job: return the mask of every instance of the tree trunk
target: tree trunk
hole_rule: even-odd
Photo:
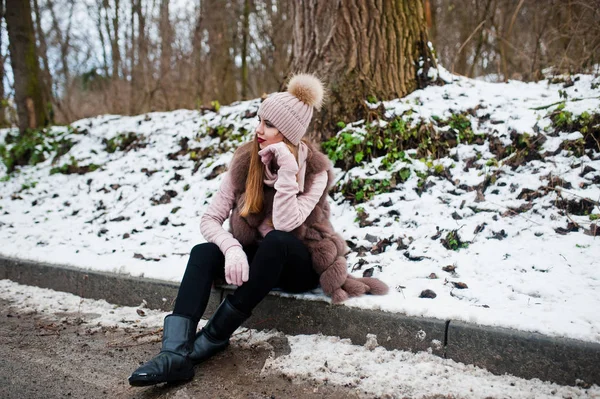
[[[167,88],[172,86],[170,85],[172,75],[171,71],[172,65],[172,55],[173,51],[172,42],[173,35],[170,21],[169,2],[171,0],[161,0],[159,26],[160,46],[159,74],[157,84],[157,88],[162,91],[162,98],[165,102],[161,104],[161,109],[172,110],[170,98],[172,93]]]
[[[248,69],[247,60],[248,46],[249,26],[250,4],[250,0],[244,0],[243,16],[242,27],[242,43],[241,56],[242,60],[241,71],[241,96],[243,100],[247,100],[248,76]]]
[[[193,92],[196,105],[203,103],[203,97],[205,81],[202,75],[203,62],[202,49],[204,22],[204,15],[206,6],[204,0],[199,0],[197,7],[197,11],[194,29],[192,45],[192,80],[194,88]]]
[[[308,0],[294,3],[294,42],[292,72],[313,72],[325,82],[329,95],[329,100],[315,119],[315,126],[308,136],[320,141],[332,136],[338,121],[352,121],[371,117],[365,100],[386,100],[405,96],[411,92],[426,85],[428,70],[434,61],[428,43],[428,36],[422,0]]]
[[[109,75],[108,61],[108,57],[106,49],[106,42],[104,37],[102,13],[103,11],[108,12],[104,8],[100,2],[97,6],[97,28],[102,50],[102,54],[104,77],[108,77]],[[110,42],[110,32],[108,32],[109,39]]]
[[[120,75],[120,64],[121,60],[119,44],[119,15],[120,11],[119,4],[119,0],[115,0],[115,12],[114,16],[112,20],[113,26],[113,36],[111,40],[112,58],[112,76],[113,80],[117,80]]]
[[[42,60],[43,66],[43,70],[41,70],[41,74],[43,82],[44,96],[44,102],[47,103],[52,100],[53,84],[52,76],[51,76],[47,52],[46,36],[43,31],[41,24],[41,16],[38,4],[38,0],[33,0],[34,12],[36,22],[34,25],[40,45],[38,52]]]
[[[7,0],[5,16],[9,38],[9,47],[15,87],[15,98],[19,121],[19,129],[22,135],[29,128],[35,128],[46,125],[49,121],[47,108],[43,98],[43,91],[41,81],[41,75],[37,56],[31,6],[29,1],[17,0]]]
[[[2,54],[2,50],[3,40],[2,30],[0,30],[0,128],[4,128],[9,126],[6,116],[6,102],[4,88],[4,82],[5,70],[4,68],[5,58]],[[0,0],[0,22],[4,17],[4,0]]]
[[[138,74],[136,68],[136,51],[135,20],[136,0],[131,0],[131,18],[130,27],[131,25],[130,36],[131,34],[130,40],[126,40],[125,42],[130,44],[129,48],[130,52],[130,64],[129,68],[130,72],[130,81],[129,104],[129,113],[132,115],[136,113],[136,106],[135,99],[137,92],[136,88],[138,79],[137,76]]]
[[[144,12],[142,5],[142,0],[135,0],[135,6],[134,13],[137,17],[138,26],[137,24],[138,31],[136,40],[137,46],[137,63],[133,71],[139,76],[138,87],[134,86],[134,90],[138,90],[136,97],[141,100],[138,103],[137,111],[146,112],[147,95],[149,94],[148,83],[149,76],[148,75],[149,64],[148,59],[148,41],[146,35],[146,22]]]
[[[160,70],[159,79],[165,79],[169,73],[171,68],[172,46],[172,29],[169,17],[169,0],[161,0],[159,29],[161,40]]]
[[[104,23],[108,41],[109,41],[111,49],[111,76],[113,81],[118,79],[120,75],[120,68],[121,58],[119,44],[119,15],[120,11],[119,6],[119,0],[114,0],[115,8],[113,17],[109,19],[109,11],[111,8],[109,0],[99,0],[102,4],[102,8],[104,11]]]
[[[54,9],[54,5],[52,0],[46,0],[47,2],[48,8],[51,14],[53,30],[55,31],[60,50],[60,57],[62,66],[62,70],[65,81],[64,84],[66,89],[70,84],[71,79],[70,72],[70,68],[68,62],[68,54],[70,38],[70,33],[74,8],[74,2],[71,6],[68,17],[68,25],[66,31],[63,33]]]

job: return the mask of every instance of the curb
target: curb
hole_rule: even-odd
[[[290,335],[318,333],[352,339],[352,344],[365,345],[367,334],[376,334],[379,345],[389,350],[396,349],[415,352],[424,351],[460,362],[477,366],[499,375],[507,373],[527,379],[536,378],[564,385],[600,384],[600,344],[565,338],[557,338],[510,329],[475,325],[458,321],[411,317],[400,314],[331,305],[327,302],[304,300],[269,294],[257,307],[244,326],[259,329],[275,329]],[[0,256],[0,279],[9,279],[18,283],[72,293],[85,298],[100,299],[126,306],[138,306],[145,300],[149,308],[171,311],[180,284],[176,283],[22,260]],[[224,296],[233,291],[228,288],[216,288],[212,290],[205,316],[209,316],[214,312]]]

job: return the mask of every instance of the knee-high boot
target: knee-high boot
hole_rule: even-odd
[[[229,339],[233,333],[250,315],[240,311],[233,306],[230,301],[230,296],[227,296],[204,327],[197,335],[195,340],[190,358],[195,364],[202,362],[227,347],[229,343]]]
[[[159,354],[133,372],[129,379],[129,383],[134,386],[144,386],[167,382],[183,381],[192,379],[194,375],[193,364],[189,357],[194,339],[197,326],[190,318],[174,314],[165,317],[162,344],[162,348]]]

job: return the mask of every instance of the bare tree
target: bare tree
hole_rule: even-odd
[[[96,7],[95,11],[97,15],[96,22],[96,28],[97,28],[101,46],[102,56],[102,68],[104,72],[104,76],[109,76],[108,56],[106,48],[106,41],[104,31],[104,26],[103,13],[105,10],[102,4],[102,1],[97,1]],[[110,35],[110,32],[107,33]],[[109,39],[110,42],[110,36]]]
[[[208,69],[207,74],[210,90],[204,94],[211,99],[226,104],[238,99],[236,66],[235,65],[235,58],[237,51],[236,41],[238,34],[238,25],[231,22],[240,20],[236,14],[236,0],[204,0],[206,10],[210,10],[211,19],[205,19],[205,29],[207,36],[208,53],[206,59]]]
[[[401,97],[425,85],[428,70],[433,59],[428,43],[428,36],[422,0],[399,1],[395,0],[376,1],[372,0],[350,1],[309,0],[294,3],[294,55],[291,72],[314,72],[327,83],[330,99],[317,119],[312,137],[321,140],[331,135],[337,122],[341,120],[354,120],[368,117],[367,99],[389,99]]]
[[[54,0],[45,0],[49,12],[51,17],[52,25],[52,29],[54,36],[55,42],[58,48],[61,67],[60,71],[62,75],[62,92],[66,94],[60,98],[56,97],[54,100],[57,110],[61,112],[66,120],[73,120],[74,114],[68,96],[71,92],[72,78],[69,62],[71,47],[73,15],[76,2],[69,2],[69,7],[67,17],[66,15],[67,26],[64,32],[61,27],[59,19],[56,13]]]
[[[173,34],[172,33],[172,27],[170,21],[169,4],[170,0],[161,0],[159,28],[160,40],[160,67],[159,79],[165,78],[168,74],[171,67],[172,47]]]
[[[192,39],[191,66],[191,83],[195,89],[193,94],[195,103],[202,102],[202,94],[204,90],[205,79],[203,79],[203,58],[202,42],[204,38],[204,18],[206,10],[206,2],[203,0],[199,0],[196,8],[193,34]]]
[[[292,53],[293,25],[293,0],[254,0],[254,10],[252,14],[256,16],[254,23],[260,40],[253,40],[251,49],[254,54],[252,61],[253,78],[249,82],[252,95],[257,96],[282,88],[287,72],[290,67]]]
[[[55,10],[55,5],[53,0],[46,0],[48,9],[51,15],[52,25],[59,48],[60,54],[60,58],[62,66],[61,71],[63,75],[65,87],[68,87],[71,83],[71,73],[68,60],[70,47],[71,36],[71,32],[75,2],[70,2],[70,7],[68,13],[66,30],[63,32],[61,28],[59,19],[57,17]]]
[[[119,43],[119,17],[120,13],[119,0],[114,0],[114,15],[112,18],[112,36],[111,34],[110,25],[108,21],[108,12],[110,8],[109,0],[103,0],[106,13],[106,18],[105,22],[108,35],[111,44],[112,66],[112,76],[113,80],[119,79],[120,73],[120,67],[121,59]]]
[[[15,99],[19,121],[19,128],[22,135],[29,128],[35,128],[46,125],[49,121],[48,110],[44,101],[40,70],[36,50],[36,46],[30,1],[14,0],[7,0],[5,17],[7,24],[8,31],[10,56],[15,85]]]
[[[6,116],[7,106],[6,108],[7,102],[5,96],[4,88],[4,84],[5,68],[4,70],[5,58],[2,51],[4,42],[3,41],[2,29],[0,29],[0,128],[9,126]],[[4,17],[4,0],[0,0],[0,23]]]
[[[162,97],[165,103],[163,109],[171,110],[170,91],[166,89],[171,83],[171,65],[173,49],[173,32],[170,20],[169,5],[169,0],[161,0],[159,20],[160,50],[158,85],[162,93]]]
[[[42,68],[41,72],[43,80],[44,100],[45,102],[53,100],[52,89],[53,91],[53,82],[47,54],[47,48],[46,35],[43,30],[41,24],[41,15],[38,3],[38,0],[33,0],[35,20],[34,24],[37,36],[37,41],[39,42],[39,46],[37,49],[39,55],[42,60]]]
[[[136,114],[135,90],[139,76],[136,69],[136,57],[137,39],[135,33],[135,20],[136,0],[131,0],[130,38],[125,37],[125,43],[129,45],[128,49],[129,51],[129,73],[130,77],[129,96],[129,114]]]
[[[250,8],[250,0],[244,0],[243,12],[242,29],[242,40],[241,57],[242,61],[241,68],[241,99],[247,99],[248,79],[248,65],[247,61],[248,53],[249,28]]]

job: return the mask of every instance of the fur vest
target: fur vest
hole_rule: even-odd
[[[302,225],[291,232],[305,244],[311,255],[313,267],[320,277],[320,284],[324,292],[332,298],[333,303],[339,303],[350,297],[360,296],[366,293],[382,295],[387,293],[388,288],[386,284],[375,278],[356,278],[348,274],[346,258],[347,248],[344,239],[335,232],[330,221],[330,208],[327,200],[328,192],[334,181],[334,177],[330,160],[313,145],[307,142],[309,149],[308,153],[304,186],[304,192],[309,190],[317,174],[326,170],[328,174],[328,182],[327,187],[316,206]],[[272,208],[275,192],[274,188],[264,185],[264,204],[262,212],[244,217],[240,216],[240,204],[245,194],[245,185],[253,147],[253,143],[246,143],[237,150],[229,167],[230,176],[234,186],[235,202],[230,218],[230,230],[233,236],[244,246],[254,243],[261,238],[258,228]]]

